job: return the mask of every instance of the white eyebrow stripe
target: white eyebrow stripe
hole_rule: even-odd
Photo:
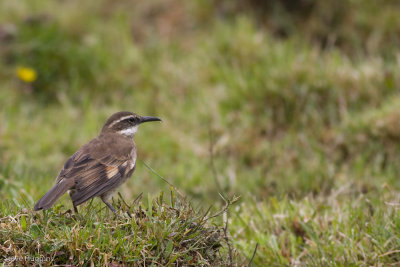
[[[132,115],[127,116],[123,117],[116,121],[115,121],[108,126],[108,128],[110,128],[117,123],[124,120],[128,118],[135,117]]]

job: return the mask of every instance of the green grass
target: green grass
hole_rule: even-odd
[[[17,209],[14,205],[7,202],[2,204],[1,209],[2,218],[1,223],[0,238],[3,242],[2,253],[4,262],[19,262],[12,257],[28,257],[42,259],[45,264],[61,264],[70,263],[82,265],[94,264],[99,265],[118,264],[122,263],[136,265],[216,265],[227,264],[228,258],[221,255],[220,248],[225,241],[222,230],[210,223],[212,216],[206,213],[194,210],[185,199],[177,198],[172,190],[171,197],[167,204],[162,195],[152,201],[150,198],[145,208],[140,200],[140,196],[133,203],[128,204],[120,198],[116,206],[122,214],[117,217],[103,206],[91,204],[81,214],[73,214],[69,208],[66,212],[64,206],[57,205],[53,210],[40,213],[35,213],[27,209]]]
[[[400,71],[399,51],[393,40],[396,30],[398,6],[387,0],[379,9],[374,5],[351,0],[335,11],[347,18],[337,25],[316,24],[330,5],[318,4],[308,19],[284,9],[277,9],[263,28],[263,9],[255,15],[250,9],[239,10],[225,2],[220,6],[211,1],[195,1],[183,4],[175,0],[140,3],[136,1],[63,1],[7,1],[0,2],[0,56],[0,196],[3,200],[0,208],[0,257],[51,255],[53,263],[83,264],[116,262],[160,265],[229,264],[229,249],[224,232],[224,218],[228,220],[227,232],[235,265],[247,265],[258,245],[252,261],[253,266],[334,266],[395,265],[400,263],[400,219],[398,215],[400,182],[398,175],[400,168],[400,123],[399,102]],[[161,117],[163,124],[143,125],[135,137],[139,158],[134,176],[119,190],[128,204],[143,192],[146,198],[128,207],[117,196],[114,200],[121,210],[120,218],[112,217],[97,200],[80,208],[82,216],[74,216],[67,212],[71,207],[67,196],[61,198],[53,210],[33,214],[32,206],[52,185],[65,160],[81,146],[97,135],[109,115],[121,109]],[[168,200],[159,201],[160,194],[170,194],[170,186],[147,168],[145,162],[183,193],[179,208]],[[210,206],[213,214],[224,207],[219,192],[228,198],[240,195],[240,201],[223,214],[205,222],[202,216]],[[33,68],[39,75],[34,83],[25,83],[15,75],[18,65]],[[200,225],[189,238],[184,232],[191,230],[191,222]],[[326,47],[324,40],[335,37],[338,42]],[[288,34],[284,39],[275,32],[283,27]],[[132,220],[124,215],[127,210],[134,215]],[[190,250],[181,244],[188,241]],[[91,239],[90,247],[83,242]]]

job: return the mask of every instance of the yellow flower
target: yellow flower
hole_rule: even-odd
[[[25,67],[18,67],[17,70],[17,75],[21,80],[25,82],[30,83],[35,81],[37,77],[37,73],[36,72],[33,68]]]

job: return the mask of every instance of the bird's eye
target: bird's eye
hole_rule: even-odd
[[[129,122],[134,123],[135,121],[135,119],[134,118],[131,118],[130,117]]]

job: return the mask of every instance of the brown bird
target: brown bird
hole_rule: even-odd
[[[56,185],[41,198],[36,204],[34,208],[35,211],[50,208],[58,198],[68,191],[72,201],[75,212],[78,212],[77,206],[97,196],[114,212],[117,210],[108,202],[112,195],[122,183],[124,183],[134,172],[137,155],[136,148],[133,137],[141,123],[152,121],[162,121],[158,117],[142,116],[129,112],[124,111],[113,114],[106,122],[101,131],[99,136],[84,145],[73,155],[67,160],[56,180]]]

